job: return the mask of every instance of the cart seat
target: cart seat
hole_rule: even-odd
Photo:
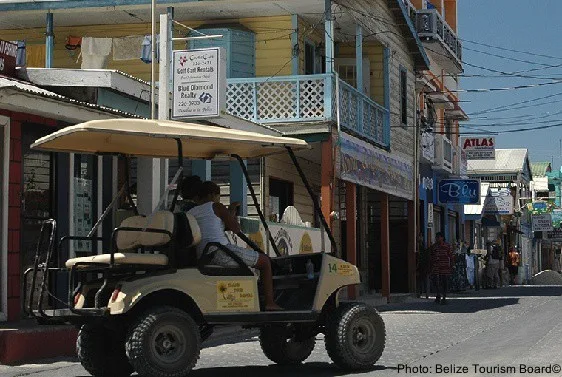
[[[143,265],[166,266],[168,263],[168,256],[161,254],[151,254],[129,253],[114,253],[114,263],[117,265],[123,265],[127,264],[132,265]],[[79,263],[89,263],[110,264],[110,254],[102,254],[93,256],[73,258],[66,261],[66,267],[70,268]]]
[[[114,264],[119,265],[142,265],[165,266],[173,262],[176,257],[175,253],[179,251],[182,253],[195,254],[195,250],[189,250],[201,240],[201,234],[197,222],[193,216],[186,214],[175,214],[169,211],[157,211],[148,219],[144,216],[133,216],[123,220],[120,227],[116,229],[115,242],[117,249],[114,255]],[[65,265],[70,268],[78,263],[91,263],[110,264],[111,254],[96,255],[69,259]],[[161,253],[154,254],[142,253],[137,253],[133,251],[140,248],[157,250]],[[174,253],[170,259],[166,253]],[[175,235],[175,242],[171,242]]]

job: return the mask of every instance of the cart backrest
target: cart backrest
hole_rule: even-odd
[[[142,216],[133,216],[123,220],[116,236],[116,246],[119,251],[135,249],[141,247],[146,248],[159,249],[158,247],[163,246],[169,259],[169,264],[178,267],[187,267],[194,266],[197,262],[195,247],[201,240],[201,232],[198,224],[195,218],[191,215],[184,212],[174,213],[170,211],[157,211],[149,218]],[[125,230],[128,228],[132,230]]]
[[[116,245],[118,250],[123,250],[132,249],[140,247],[154,247],[168,244],[171,240],[171,236],[174,231],[174,213],[167,211],[157,211],[148,219],[144,216],[135,216],[127,218],[122,222],[119,228],[134,228],[139,230],[123,230],[118,232],[116,236]],[[162,232],[149,231],[155,229]]]

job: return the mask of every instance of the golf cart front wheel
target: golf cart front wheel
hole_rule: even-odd
[[[279,325],[275,326],[262,327],[260,334],[260,345],[266,357],[277,364],[282,365],[291,365],[300,364],[308,358],[314,349],[315,345],[315,337],[313,336],[303,339],[299,339],[294,325]]]
[[[145,312],[140,318],[137,323],[130,328],[126,343],[126,353],[130,362],[141,377],[184,377],[193,369],[200,355],[201,342],[199,327],[188,313],[179,309],[168,306],[163,306]]]
[[[353,304],[342,304],[329,316],[326,328],[325,340],[327,352],[334,363],[339,367],[346,370],[363,370],[372,368],[381,356],[385,346],[385,340],[386,336],[384,323],[381,317],[375,308],[361,303],[355,303]]]

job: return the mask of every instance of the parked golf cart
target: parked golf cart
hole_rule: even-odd
[[[56,242],[56,221],[50,220],[43,225],[34,266],[25,273],[24,282],[30,277],[31,288],[25,288],[28,313],[44,324],[70,323],[80,327],[77,343],[78,357],[85,369],[94,376],[128,375],[135,371],[142,376],[185,376],[193,369],[200,355],[201,342],[209,336],[216,325],[238,325],[260,329],[260,344],[266,356],[277,364],[299,364],[308,358],[314,348],[316,334],[324,333],[327,352],[336,365],[347,370],[361,370],[371,368],[380,357],[385,345],[385,325],[375,309],[362,303],[340,303],[337,296],[340,289],[361,282],[356,266],[335,257],[331,252],[271,257],[276,302],[287,310],[271,312],[262,310],[261,282],[256,273],[227,248],[215,244],[239,263],[236,269],[211,265],[212,253],[205,253],[197,260],[195,248],[200,239],[200,228],[192,216],[175,210],[179,189],[175,193],[168,208],[156,210],[148,216],[135,215],[127,218],[112,233],[112,247],[104,253],[66,260],[63,265],[56,265],[64,243],[76,240],[99,242],[96,230],[122,195],[130,198],[128,180],[87,237],[65,236]],[[178,159],[179,169],[171,184],[182,184],[183,157],[202,159],[232,158],[239,161],[263,226],[274,251],[278,252],[253,189],[243,160],[262,157],[277,153],[288,153],[299,172],[334,249],[336,244],[321,212],[317,201],[295,157],[294,150],[308,148],[307,143],[299,139],[271,136],[193,123],[126,119],[122,120],[92,121],[62,129],[36,141],[31,148],[43,151]],[[68,274],[68,298],[62,307],[46,308],[49,301],[57,301],[49,283]],[[239,237],[257,251],[262,252],[245,234],[239,232]]]

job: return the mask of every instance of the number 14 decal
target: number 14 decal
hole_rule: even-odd
[[[329,266],[329,273],[333,273],[331,272],[337,273],[338,269],[338,268],[336,263],[330,263],[328,264]]]

